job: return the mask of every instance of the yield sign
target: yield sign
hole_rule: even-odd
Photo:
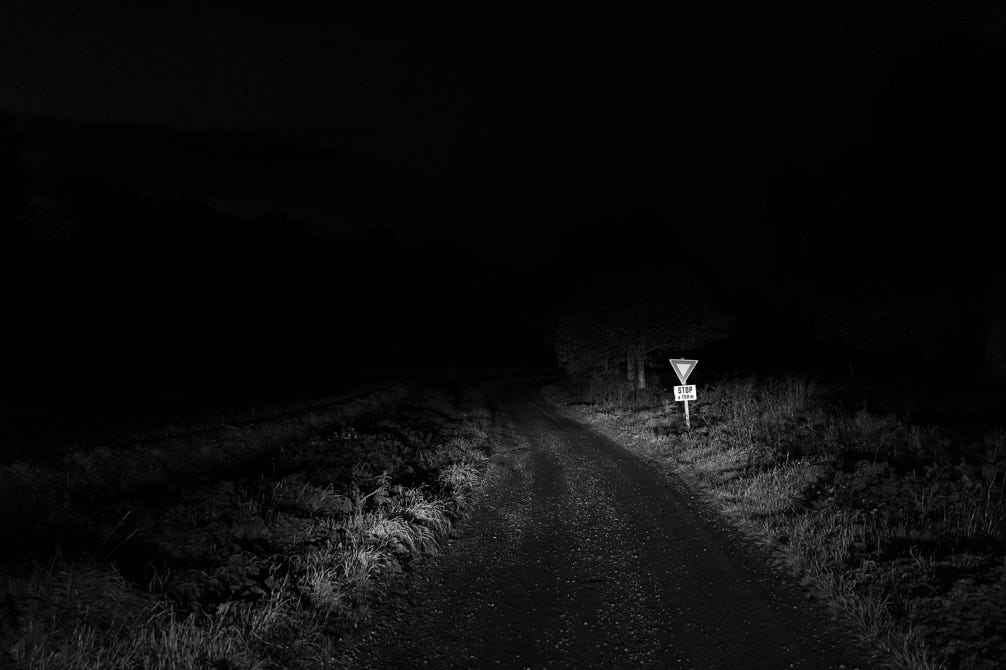
[[[679,379],[681,384],[684,385],[687,383],[687,379],[698,362],[697,360],[679,359],[669,359],[673,369]]]

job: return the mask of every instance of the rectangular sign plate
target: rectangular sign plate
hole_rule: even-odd
[[[697,400],[696,385],[685,385],[683,386],[674,386],[675,398],[676,401]]]

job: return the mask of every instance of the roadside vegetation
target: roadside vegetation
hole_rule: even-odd
[[[394,576],[407,570],[411,561],[433,553],[465,510],[471,493],[481,485],[494,439],[490,415],[481,397],[456,391],[397,387],[319,411],[284,416],[273,421],[118,449],[97,447],[0,465],[0,541],[6,549],[0,567],[0,666],[19,668],[319,668],[327,665],[340,641],[354,632]]]
[[[680,404],[656,389],[630,396],[597,380],[581,389],[588,402],[558,394],[568,410],[664,469],[668,465],[743,531],[768,548],[780,565],[794,571],[810,591],[825,601],[836,618],[841,618],[878,650],[878,663],[897,668],[993,669],[1006,664],[1006,430],[991,425],[977,430],[917,425],[903,417],[850,410],[834,402],[825,386],[792,377],[772,380],[738,379],[704,387],[698,401],[691,404],[692,430],[685,430]]]

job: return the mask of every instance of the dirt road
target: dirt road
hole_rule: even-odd
[[[766,567],[762,559],[729,531],[716,526],[715,519],[685,492],[668,486],[651,468],[605,437],[558,414],[530,387],[514,387],[499,393],[499,408],[517,436],[512,446],[496,455],[495,475],[459,537],[410,576],[407,587],[376,614],[370,631],[346,647],[340,666],[378,669],[410,667],[447,668],[864,668],[868,667],[794,588]]]

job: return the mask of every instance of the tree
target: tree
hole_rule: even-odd
[[[725,338],[732,319],[730,313],[717,303],[708,287],[687,275],[677,278],[656,264],[634,270],[602,275],[576,292],[560,316],[557,331],[556,352],[561,366],[571,374],[610,373],[624,365],[625,379],[634,383],[636,390],[647,387],[646,365],[657,354],[678,354]]]
[[[825,295],[820,295],[809,307],[814,315],[814,328],[819,337],[836,340],[861,351],[882,356],[909,357],[932,363],[940,353],[945,340],[956,335],[957,323],[953,298],[949,291],[934,288],[930,291],[918,291],[890,285],[862,286],[859,292]]]
[[[5,235],[10,235],[10,229],[23,207],[25,202],[27,182],[26,174],[21,164],[21,155],[22,143],[21,138],[15,133],[12,122],[0,112],[0,226]]]
[[[817,172],[789,167],[774,182],[766,213],[767,222],[777,231],[779,259],[777,289],[792,312],[802,311],[820,340],[838,341],[855,351],[878,356],[909,369],[943,355],[954,355],[964,375],[981,372],[994,313],[990,307],[1003,273],[999,247],[984,242],[1003,218],[1004,209],[999,187],[1006,175],[1001,158],[1006,148],[1006,131],[1000,120],[1006,113],[1006,104],[986,93],[1006,86],[1006,71],[1001,67],[1006,47],[976,35],[952,31],[895,58],[887,88],[874,101],[870,136],[835,155]]]

